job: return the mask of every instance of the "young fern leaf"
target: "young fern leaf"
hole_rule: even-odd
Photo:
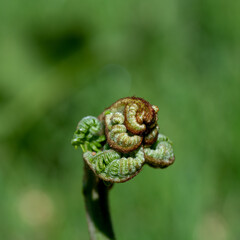
[[[124,124],[124,120],[125,118],[123,114],[119,112],[115,112],[117,113],[111,113],[106,115],[105,120],[105,124],[106,126],[105,131],[107,136],[107,140],[110,146],[114,149],[121,152],[126,153],[132,151],[136,149],[141,145],[143,137],[141,136],[134,135],[132,136],[128,133],[126,128]]]
[[[157,168],[164,168],[172,164],[175,159],[171,141],[165,136],[159,133],[159,127],[157,123],[157,114],[159,110],[157,106],[152,105],[148,102],[141,98],[133,97],[127,97],[117,101],[108,108],[97,118],[92,116],[85,117],[79,122],[73,137],[72,144],[76,147],[81,146],[84,153],[83,157],[87,164],[97,176],[105,181],[114,182],[124,182],[130,179],[140,171],[145,162],[150,166]]]
[[[152,105],[143,99],[141,98],[131,97],[133,98],[128,97],[119,100],[113,104],[102,113],[98,118],[105,121],[105,134],[107,138],[107,141],[112,148],[118,151],[123,153],[127,153],[136,150],[142,143],[144,136],[151,132],[153,128],[157,125],[157,116],[158,108]],[[155,138],[148,139],[151,144],[156,140],[156,135]],[[154,134],[157,135],[157,133]]]
[[[76,149],[80,145],[83,151],[83,152],[88,151],[93,151],[98,152],[102,148],[102,144],[101,143],[105,141],[105,137],[103,133],[103,124],[95,117],[91,116],[87,116],[82,119],[78,124],[76,131],[74,133],[73,138],[71,142],[73,146],[75,146]]]
[[[158,134],[158,138],[155,144],[154,144],[150,147],[144,148],[145,157],[146,163],[153,167],[160,168],[165,168],[174,163],[175,158],[172,146],[172,142],[167,137],[162,134]]]
[[[105,181],[108,181],[113,183],[117,183],[124,182],[132,178],[137,175],[137,174],[141,169],[145,161],[144,156],[143,148],[141,147],[130,154],[121,154],[113,150],[105,150],[98,153],[93,152],[89,152],[84,153],[83,157],[85,161],[88,165],[95,173],[99,177]]]

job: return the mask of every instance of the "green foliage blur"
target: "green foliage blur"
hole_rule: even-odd
[[[82,192],[83,162],[80,149],[74,150],[70,143],[74,131],[80,118],[89,115],[98,116],[104,109],[120,98],[133,95],[144,98],[159,108],[159,123],[161,132],[169,137],[174,143],[176,158],[174,165],[162,170],[146,166],[138,176],[129,182],[115,185],[110,194],[112,218],[116,235],[121,240],[159,240],[231,240],[240,239],[240,142],[239,138],[240,126],[240,16],[239,12],[240,2],[235,0],[157,1],[130,0],[126,1],[60,0],[40,0],[36,1],[18,0],[11,1],[3,0],[0,4],[0,207],[0,240],[84,240],[89,238],[85,216]]]

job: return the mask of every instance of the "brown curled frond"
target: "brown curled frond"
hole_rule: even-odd
[[[105,123],[105,132],[107,139],[108,144],[114,149],[118,151],[123,153],[127,153],[136,149],[140,146],[142,142],[145,135],[146,135],[146,144],[153,144],[156,140],[156,130],[153,129],[157,127],[157,116],[158,108],[152,105],[144,99],[135,97],[127,97],[119,100],[113,104],[102,113],[99,117],[100,121],[104,119]]]
[[[142,136],[134,135],[130,135],[126,128],[124,124],[124,116],[123,114],[119,112],[114,112],[116,113],[110,113],[105,116],[105,134],[107,138],[107,141],[110,147],[118,151],[123,153],[127,153],[132,151],[136,149],[141,145],[143,138]]]
[[[153,124],[157,118],[155,117],[156,113],[155,111],[152,107],[150,103],[145,100],[141,98],[132,97],[131,101],[125,108],[124,114],[125,116],[125,124],[128,130],[129,131],[134,134],[142,134],[147,130],[148,126]]]

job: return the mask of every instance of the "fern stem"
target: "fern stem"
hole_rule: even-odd
[[[90,168],[84,162],[84,169],[83,188],[83,192],[85,203],[86,214],[88,226],[89,231],[91,240],[111,240],[115,239],[111,220],[108,202],[108,193],[111,186],[106,186],[102,180],[96,176]]]

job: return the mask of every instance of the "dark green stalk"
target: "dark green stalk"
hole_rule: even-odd
[[[83,188],[83,192],[85,203],[86,213],[89,231],[91,240],[98,240],[115,239],[109,210],[108,199],[108,193],[111,186],[106,186],[102,180],[96,176],[90,168],[84,162],[84,169]]]

